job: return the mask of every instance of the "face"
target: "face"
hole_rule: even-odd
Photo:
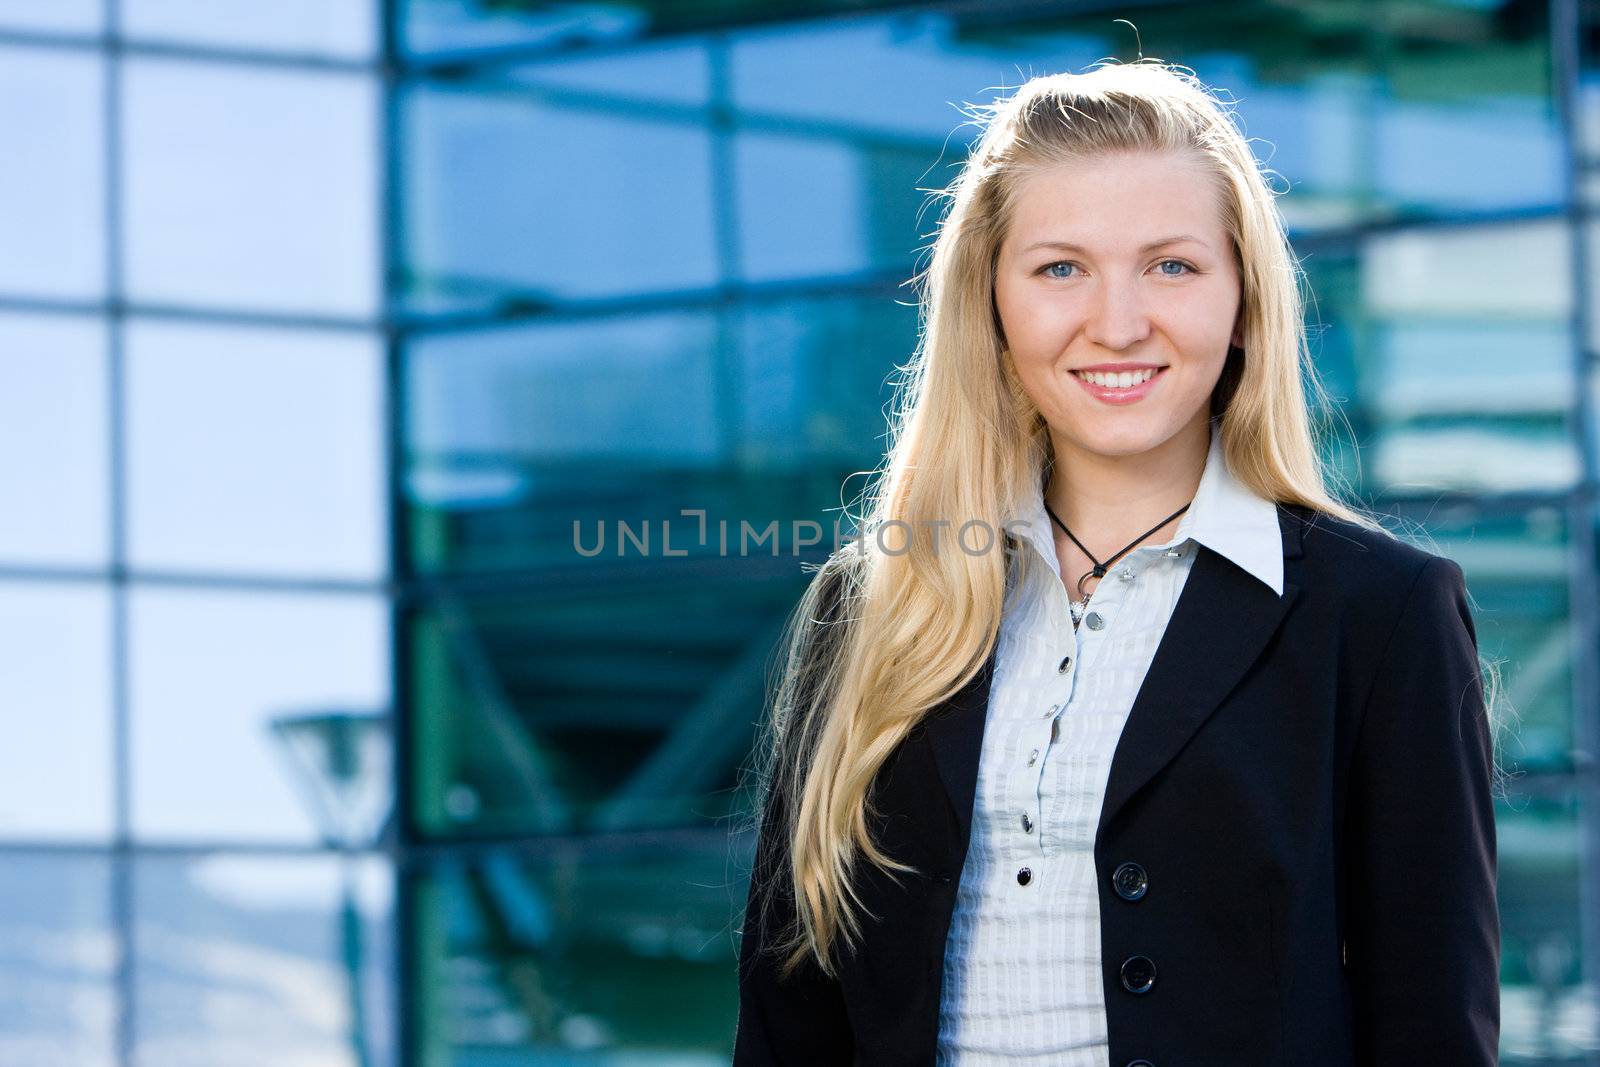
[[[1006,344],[1023,385],[1048,422],[1057,448],[1118,458],[1139,455],[1191,434],[1205,434],[1210,396],[1223,370],[1229,344],[1241,344],[1241,286],[1215,188],[1191,154],[1123,153],[1031,174],[1018,188],[1013,221],[998,256],[995,295]],[[1127,388],[1123,371],[1109,368],[1097,384],[1085,377],[1086,368],[1125,366],[1135,383],[1155,369],[1150,380]]]

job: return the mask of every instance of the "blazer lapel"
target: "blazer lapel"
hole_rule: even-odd
[[[1302,556],[1301,518],[1280,504],[1278,514],[1286,561],[1283,594],[1279,596],[1230,560],[1201,544],[1168,626],[1129,713],[1113,757],[1099,821],[1101,831],[1125,803],[1174,758],[1239,681],[1275,633],[1299,592],[1297,567],[1287,563]],[[956,694],[926,717],[926,731],[944,788],[957,817],[963,843],[968,839],[990,689],[996,658],[993,650],[983,666]]]

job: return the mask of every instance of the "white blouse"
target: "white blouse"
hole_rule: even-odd
[[[1009,527],[1023,540],[1020,577],[1005,604],[983,738],[970,841],[945,952],[939,1023],[938,1064],[974,1065],[1034,1063],[1063,1067],[1109,1067],[1101,960],[1097,882],[1093,848],[1103,795],[1118,737],[1190,572],[1199,543],[1223,555],[1282,594],[1283,559],[1276,504],[1257,496],[1230,476],[1214,420],[1208,457],[1196,496],[1166,541],[1157,533],[1117,561],[1091,592],[1086,613],[1075,631],[1041,492]]]

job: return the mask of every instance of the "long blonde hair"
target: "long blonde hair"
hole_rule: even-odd
[[[920,342],[898,388],[885,460],[868,488],[862,531],[925,530],[929,522],[980,520],[996,531],[1017,511],[1052,452],[1046,421],[1024,391],[1005,351],[993,291],[997,253],[1010,224],[1018,180],[1031,172],[1123,151],[1194,152],[1218,186],[1242,284],[1242,349],[1233,349],[1211,400],[1228,466],[1238,479],[1265,499],[1301,505],[1380,531],[1378,520],[1338,500],[1324,487],[1333,477],[1318,458],[1304,380],[1324,413],[1330,408],[1306,346],[1299,270],[1269,186],[1227,108],[1184,68],[1145,60],[1029,79],[1010,97],[972,109],[982,136],[956,177],[935,195],[949,201],[919,281]],[[810,955],[825,974],[836,975],[835,942],[854,948],[861,933],[852,873],[862,858],[887,871],[914,871],[877,848],[868,831],[869,787],[881,765],[925,714],[959,691],[983,666],[995,644],[1007,583],[1007,553],[940,550],[922,535],[873,549],[874,536],[860,536],[834,553],[815,576],[785,627],[783,663],[758,771],[789,854],[773,875],[784,884],[756,887],[763,908],[780,887],[793,901],[797,920],[778,948],[786,975]]]

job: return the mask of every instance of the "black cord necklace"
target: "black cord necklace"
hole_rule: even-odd
[[[1179,516],[1190,507],[1191,501],[1103,562],[1099,560],[1075,537],[1070,530],[1046,503],[1045,508],[1050,517],[1085,555],[1094,563],[1093,569],[1079,577],[1076,584],[1081,598],[1086,601],[1088,596],[1083,589],[1084,582],[1091,577],[1100,578],[1106,574],[1109,566],[1144,540]],[[1078,621],[1074,615],[1074,625]]]

